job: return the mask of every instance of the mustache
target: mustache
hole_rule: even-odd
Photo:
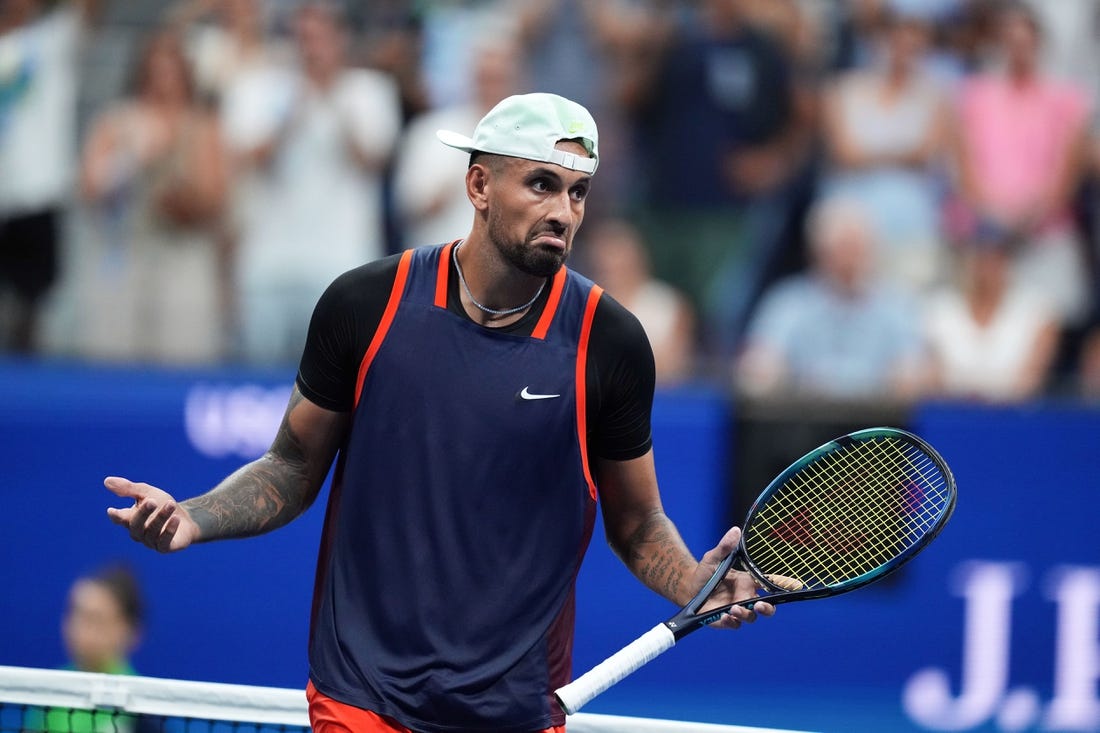
[[[557,237],[562,237],[568,232],[569,228],[565,225],[550,225],[552,226],[542,227],[532,233],[531,238],[536,238],[544,234],[548,234]]]

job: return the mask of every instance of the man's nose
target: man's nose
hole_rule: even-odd
[[[571,225],[574,218],[574,213],[572,203],[572,199],[567,191],[553,197],[551,203],[552,208],[547,217],[547,221],[558,231],[554,233],[561,234]]]

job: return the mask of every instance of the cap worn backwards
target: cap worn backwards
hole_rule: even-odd
[[[436,131],[437,136],[444,144],[466,152],[483,152],[555,164],[566,168],[592,174],[598,166],[598,135],[595,123],[589,112],[582,106],[565,98],[550,93],[532,93],[507,97],[490,110],[477,125],[472,137],[445,130]],[[583,144],[589,156],[585,157],[556,148],[556,144],[563,140],[576,140]]]

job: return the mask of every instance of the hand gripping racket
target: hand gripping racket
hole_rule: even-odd
[[[956,501],[956,483],[945,461],[929,444],[909,432],[891,428],[871,428],[844,435],[816,449],[789,466],[768,485],[747,513],[739,546],[725,558],[697,595],[673,617],[660,624],[571,683],[555,691],[562,710],[570,714],[672,646],[683,637],[721,618],[735,605],[751,607],[758,599],[774,604],[832,596],[851,591],[887,575],[915,556],[940,532],[952,514]],[[704,603],[739,559],[738,566],[750,573],[767,594],[702,611]]]

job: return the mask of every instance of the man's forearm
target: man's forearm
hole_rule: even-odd
[[[287,524],[308,508],[317,494],[328,467],[327,461],[314,460],[315,465],[310,465],[309,454],[291,417],[304,398],[295,388],[286,414],[271,448],[260,458],[240,468],[208,493],[186,501],[181,504],[200,528],[200,541],[247,537],[271,531]]]
[[[696,562],[673,523],[664,512],[655,512],[642,522],[627,540],[627,545],[620,554],[632,572],[651,589],[679,605],[686,603],[698,589],[685,587]]]
[[[185,501],[181,505],[201,529],[198,541],[207,541],[254,536],[279,528],[300,515],[310,503],[304,499],[311,494],[305,487],[305,478],[269,453],[233,473],[208,493]]]

